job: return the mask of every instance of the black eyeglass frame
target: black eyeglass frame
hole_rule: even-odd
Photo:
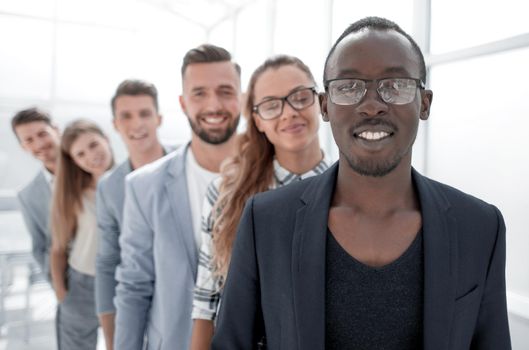
[[[289,104],[290,107],[297,111],[302,110],[311,106],[315,103],[316,99],[315,95],[319,94],[318,93],[315,85],[311,87],[307,87],[298,89],[291,92],[287,95],[282,97],[276,97],[263,101],[256,105],[252,106],[252,112],[256,113],[261,119],[266,120],[272,120],[280,117],[283,112],[284,108],[285,102]],[[311,90],[313,94],[313,99],[312,103],[302,108],[297,108],[291,104],[291,102],[287,99],[291,96],[299,92],[305,90]],[[259,110],[259,106],[265,103],[269,102],[275,100],[281,101],[281,107],[280,111],[278,115],[272,118],[265,118],[260,114]]]
[[[324,81],[324,88],[326,93],[329,94],[330,99],[330,93],[328,89],[330,83],[334,81],[349,80],[356,80],[363,81],[366,85],[361,99],[358,103],[362,100],[365,95],[367,91],[367,85],[373,81],[377,87],[376,90],[379,96],[382,98],[378,90],[380,81],[395,79],[402,79],[411,80],[416,83],[416,88],[423,90],[426,88],[425,83],[421,79],[408,77],[387,77],[389,78],[373,79],[347,78],[339,78],[331,79]],[[391,103],[387,102],[384,100],[385,103]],[[332,102],[332,97],[331,100]]]

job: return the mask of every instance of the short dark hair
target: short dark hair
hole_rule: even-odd
[[[53,124],[50,115],[46,112],[36,107],[32,107],[18,112],[15,115],[12,119],[11,122],[12,129],[18,139],[18,136],[15,130],[17,126],[34,122],[43,122],[53,127]]]
[[[188,51],[184,57],[181,69],[182,79],[184,76],[184,74],[187,68],[190,64],[203,63],[210,63],[219,62],[232,61],[232,57],[230,53],[225,49],[211,44],[204,44],[199,46]],[[237,63],[233,62],[235,69],[240,77],[241,72],[241,68]]]
[[[118,87],[114,95],[111,100],[112,114],[115,115],[115,103],[118,97],[125,95],[130,95],[134,96],[141,95],[147,95],[152,97],[156,111],[158,111],[158,93],[157,89],[154,84],[146,81],[135,79],[127,79],[122,82]]]
[[[366,17],[351,24],[340,36],[334,44],[329,52],[325,61],[323,80],[327,81],[327,68],[329,59],[334,52],[338,44],[346,37],[350,34],[353,33],[359,32],[364,29],[371,29],[375,30],[388,31],[392,30],[397,32],[404,36],[411,44],[413,49],[419,60],[420,68],[420,78],[425,84],[426,80],[426,67],[423,54],[420,48],[413,38],[395,23],[387,19],[378,17]]]

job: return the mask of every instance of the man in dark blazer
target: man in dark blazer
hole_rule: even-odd
[[[339,148],[339,161],[323,175],[277,190],[257,195],[248,202],[243,215],[234,248],[212,349],[251,349],[262,343],[269,349],[280,349],[445,350],[479,349],[502,350],[511,349],[506,304],[505,277],[505,228],[502,216],[497,208],[478,199],[422,176],[411,167],[412,146],[416,137],[419,121],[428,119],[433,93],[424,87],[426,72],[423,55],[414,40],[394,23],[384,19],[369,17],[354,23],[340,36],[327,57],[324,75],[325,92],[320,97],[323,119],[330,122],[334,138]]]

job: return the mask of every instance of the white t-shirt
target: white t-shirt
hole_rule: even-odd
[[[198,249],[200,249],[202,237],[201,236],[201,218],[203,202],[206,194],[207,187],[213,180],[219,176],[219,173],[211,172],[203,168],[197,163],[192,151],[189,147],[186,156],[186,174],[188,191],[188,195],[192,218],[193,231],[195,236],[195,240]]]
[[[76,270],[80,272],[91,276],[95,276],[95,262],[96,258],[98,237],[97,232],[96,212],[95,201],[95,192],[89,189],[82,197],[83,211],[78,215],[77,222],[77,228],[74,240],[73,241],[69,255],[69,265]]]
[[[46,180],[51,189],[53,189],[54,175],[45,167],[43,167],[43,173]]]

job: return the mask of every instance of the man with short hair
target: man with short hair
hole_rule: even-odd
[[[433,93],[425,88],[426,72],[423,55],[414,40],[394,23],[383,18],[369,17],[354,23],[340,36],[327,57],[324,73],[325,92],[320,95],[323,119],[329,122],[339,150],[339,161],[323,175],[277,190],[257,195],[248,201],[235,243],[212,349],[250,349],[265,336],[268,349],[300,349],[426,350],[443,349],[506,350],[511,349],[506,304],[505,275],[505,228],[502,216],[496,207],[448,186],[424,177],[411,167],[412,146],[416,138],[419,120],[428,120]]]
[[[126,175],[135,170],[160,158],[171,149],[162,146],[158,138],[157,131],[162,121],[162,117],[159,113],[158,104],[158,93],[156,87],[151,83],[140,80],[125,80],[118,87],[111,101],[114,127],[125,144],[129,158],[112,171],[106,174],[99,182],[97,192],[97,215],[99,238],[98,251],[96,261],[96,303],[97,311],[104,333],[107,350],[113,349],[114,326],[116,309],[113,302],[117,282],[115,278],[115,272],[120,260],[120,253],[119,238],[122,226]]]
[[[19,112],[13,117],[11,122],[13,131],[22,148],[43,164],[43,169],[35,176],[33,180],[18,193],[19,206],[32,240],[32,252],[35,259],[47,279],[51,281],[49,262],[49,255],[51,243],[51,233],[49,221],[53,179],[60,147],[60,134],[58,128],[53,124],[49,114],[37,108],[29,108]]]
[[[240,69],[231,59],[231,55],[225,49],[211,45],[203,45],[189,51],[184,58],[182,68],[183,93],[180,97],[180,104],[191,126],[192,134],[190,143],[168,156],[129,175],[126,181],[126,195],[122,233],[120,237],[121,253],[121,262],[117,269],[116,322],[115,349],[141,350],[145,333],[147,340],[146,349],[188,349],[192,326],[191,313],[193,292],[198,262],[198,249],[200,245],[200,224],[202,204],[207,186],[218,174],[221,162],[235,151],[235,135],[240,113]]]

